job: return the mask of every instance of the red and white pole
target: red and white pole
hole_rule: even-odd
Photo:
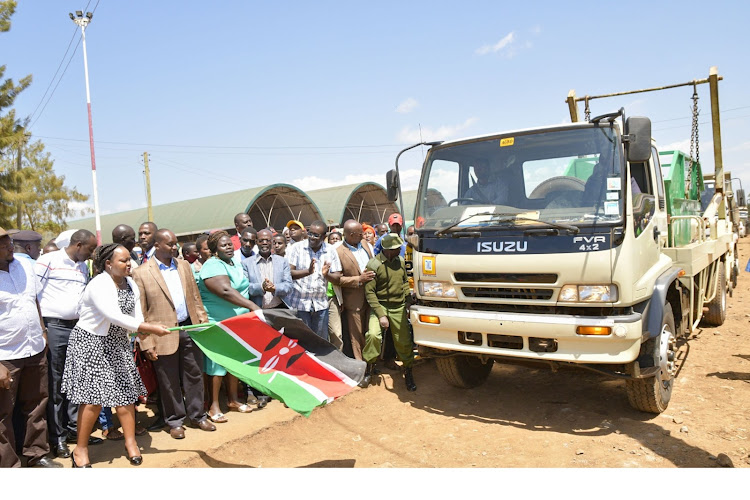
[[[102,245],[101,230],[101,224],[99,207],[95,152],[93,132],[93,128],[90,93],[86,43],[85,34],[85,30],[92,17],[91,13],[87,13],[86,17],[80,16],[73,18],[71,13],[71,17],[77,25],[81,26],[82,36],[86,92],[87,106],[89,133],[90,149],[92,173],[96,235],[98,245]]]

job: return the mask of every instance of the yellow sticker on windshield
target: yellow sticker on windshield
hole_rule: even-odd
[[[514,145],[514,137],[509,137],[511,138],[505,138],[501,139],[500,143],[500,147],[503,147],[510,146]]]

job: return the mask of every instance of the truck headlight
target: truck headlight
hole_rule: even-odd
[[[616,285],[564,285],[560,291],[558,299],[561,302],[616,302],[618,299],[618,290]]]
[[[456,298],[456,292],[454,286],[448,282],[438,281],[419,281],[420,294],[423,296],[432,297],[439,297]]]

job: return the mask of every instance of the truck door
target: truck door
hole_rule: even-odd
[[[661,274],[663,265],[660,261],[661,249],[664,244],[667,233],[667,221],[666,204],[663,181],[658,155],[653,148],[651,159],[647,162],[629,164],[630,172],[630,198],[633,209],[633,227],[638,255],[635,271],[636,282],[634,287],[636,295],[648,295],[656,277]]]

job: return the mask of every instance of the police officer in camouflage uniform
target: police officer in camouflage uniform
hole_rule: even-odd
[[[383,251],[368,262],[366,269],[375,272],[375,278],[365,284],[365,296],[371,308],[368,332],[366,333],[363,357],[368,364],[366,374],[360,386],[367,387],[371,380],[374,364],[380,353],[382,342],[382,331],[390,327],[395,348],[399,358],[403,362],[405,382],[408,392],[417,390],[412,373],[413,355],[412,342],[407,317],[407,302],[411,297],[404,259],[399,255],[404,241],[396,234],[390,233],[382,238]]]

